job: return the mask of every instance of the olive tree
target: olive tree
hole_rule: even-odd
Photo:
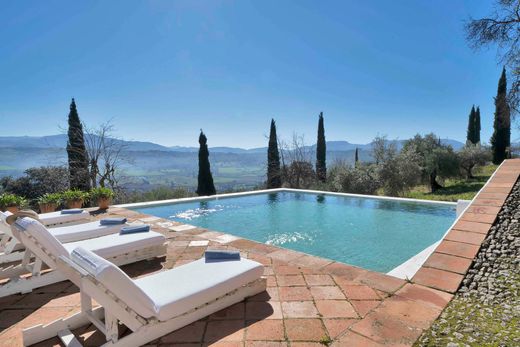
[[[467,179],[471,179],[474,178],[473,173],[473,169],[478,166],[484,165],[491,160],[491,154],[488,148],[484,147],[479,144],[474,145],[472,144],[468,144],[458,152],[458,156],[461,169],[463,170]]]

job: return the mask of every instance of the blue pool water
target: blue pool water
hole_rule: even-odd
[[[278,192],[266,194],[251,195],[199,202],[180,203],[151,207],[135,208],[140,212],[235,235],[241,237],[298,251],[381,272],[387,272],[440,239],[455,219],[455,205],[439,204],[314,194],[310,193]]]

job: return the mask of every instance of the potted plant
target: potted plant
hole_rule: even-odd
[[[60,204],[61,203],[62,195],[59,193],[47,193],[37,198],[40,210],[40,213],[43,213],[54,212]]]
[[[62,193],[63,201],[64,199],[66,208],[70,209],[77,208],[81,208],[85,200],[88,196],[88,193],[75,189],[71,189]]]
[[[97,201],[97,203],[99,207],[99,209],[108,209],[114,195],[114,193],[111,189],[104,187],[99,187],[97,188],[93,188],[90,193],[90,198],[91,196],[92,201]]]
[[[22,197],[18,196],[14,194],[6,193],[2,193],[4,194],[0,194],[0,210],[4,211],[8,211],[12,213],[14,213],[18,212],[20,208],[24,207],[27,203],[27,201]]]

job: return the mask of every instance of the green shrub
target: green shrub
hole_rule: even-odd
[[[70,189],[72,190],[67,190],[62,193],[63,200],[68,201],[73,201],[86,200],[89,196],[89,194],[80,190],[74,189]]]
[[[60,205],[61,201],[62,201],[63,197],[61,193],[48,193],[39,197],[37,200],[39,204],[53,204]]]
[[[110,199],[114,197],[114,193],[111,189],[104,187],[99,187],[91,189],[90,193],[90,197],[92,200],[103,199]]]
[[[0,209],[4,210],[9,207],[14,207],[16,206],[20,208],[26,207],[27,203],[26,199],[20,196],[18,196],[14,194],[6,193],[2,193],[4,194],[0,194]]]

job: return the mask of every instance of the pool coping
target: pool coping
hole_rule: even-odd
[[[222,198],[228,198],[279,192],[286,192],[303,193],[347,197],[353,197],[369,199],[409,202],[432,204],[453,205],[457,206],[457,202],[419,199],[371,195],[357,194],[325,191],[305,189],[283,188],[274,188],[272,189],[266,189],[233,193],[218,194],[210,196],[203,196],[152,201],[114,205],[113,207],[117,207],[131,209],[142,207],[147,207],[158,206],[181,203],[192,202],[215,200]]]

